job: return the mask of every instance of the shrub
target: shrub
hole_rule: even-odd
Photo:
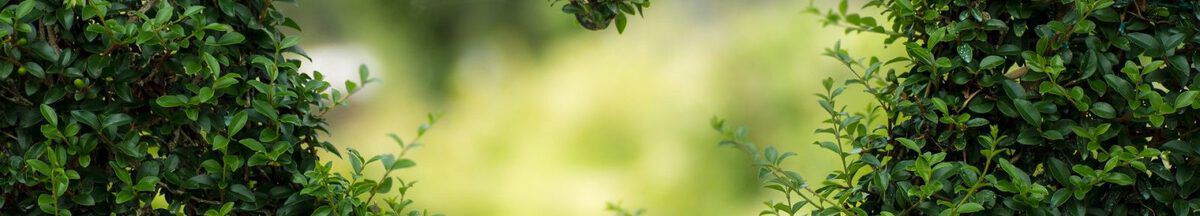
[[[817,185],[809,185],[799,174],[785,169],[780,162],[796,153],[781,153],[769,146],[761,150],[747,140],[746,129],[729,126],[717,118],[712,125],[726,137],[722,144],[734,146],[752,154],[765,187],[784,194],[785,201],[768,201],[765,215],[794,215],[807,207],[816,215],[846,214],[851,215],[956,215],[965,213],[1017,215],[1145,215],[1164,214],[1187,215],[1200,208],[1196,170],[1200,165],[1200,136],[1195,136],[1200,118],[1200,79],[1192,63],[1200,61],[1200,5],[1193,1],[1165,0],[1116,1],[1110,0],[975,1],[957,0],[871,0],[863,6],[880,10],[885,21],[848,11],[848,1],[842,0],[837,10],[808,10],[824,17],[823,23],[845,27],[847,32],[867,32],[888,35],[884,45],[904,45],[908,55],[885,61],[875,57],[858,59],[836,45],[825,53],[843,63],[855,76],[840,85],[827,78],[819,102],[829,116],[819,134],[832,134],[832,140],[815,143],[839,155],[840,167]],[[858,85],[877,100],[863,111],[852,113],[835,101],[846,85]]]
[[[325,150],[342,157],[339,151],[319,135],[326,130],[324,114],[345,102],[348,96],[370,81],[365,68],[360,69],[361,81],[346,83],[347,91],[332,90],[320,73],[306,74],[297,71],[302,61],[284,56],[288,53],[305,55],[297,46],[300,37],[282,34],[282,28],[299,29],[298,25],[275,9],[271,1],[198,0],[144,1],[110,0],[0,0],[0,134],[0,215],[78,214],[93,215],[170,214],[198,215],[257,214],[283,215],[328,214],[349,215],[400,214],[411,201],[402,197],[414,183],[391,177],[392,171],[415,165],[403,155],[419,143],[400,144],[403,151],[398,156],[384,155],[366,160],[354,150],[347,151],[353,171],[349,177],[331,172],[330,162],[321,164],[316,152]],[[361,167],[378,161],[388,172],[381,178],[366,178]],[[377,193],[386,193],[397,187],[400,197],[373,202]],[[156,197],[166,201],[164,206],[154,206]],[[423,135],[429,126],[423,124],[417,135]],[[425,214],[414,210],[411,215]]]
[[[609,25],[615,21],[618,32],[622,34],[627,24],[627,15],[641,15],[644,8],[650,7],[650,0],[551,0],[553,3],[566,2],[562,7],[562,12],[574,15],[578,23],[583,27],[590,30],[601,30],[606,29]]]

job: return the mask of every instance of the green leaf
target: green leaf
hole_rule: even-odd
[[[1124,79],[1114,75],[1110,74],[1105,74],[1104,77],[1108,85],[1124,98],[1128,100],[1132,100],[1136,99],[1136,95],[1130,83]]]
[[[148,176],[139,180],[137,184],[133,186],[133,189],[139,191],[152,191],[154,190],[156,185],[159,181],[159,178],[155,176]]]
[[[243,161],[240,156],[232,155],[225,155],[222,159],[224,163],[225,167],[225,169],[231,172],[235,172],[242,167],[243,163]]]
[[[388,170],[395,170],[412,167],[416,165],[417,164],[413,161],[409,159],[403,159],[399,160],[387,167]]]
[[[222,167],[218,161],[211,159],[207,159],[209,160],[206,160],[200,164],[202,168],[204,168],[206,172],[213,173],[221,173],[222,169],[221,170]]]
[[[318,208],[311,214],[314,216],[327,216],[331,214],[332,212],[332,210],[330,206],[322,206]]]
[[[44,119],[46,119],[50,125],[58,126],[58,118],[56,113],[55,110],[46,104],[41,104],[40,107],[40,111]]]
[[[165,23],[171,19],[174,13],[173,14],[174,7],[170,5],[165,1],[164,1],[162,5],[158,9],[157,13],[154,19],[154,22],[159,23]]]
[[[389,193],[391,190],[393,183],[393,178],[385,178],[377,187],[375,191],[377,193]]]
[[[615,20],[616,26],[619,33],[619,34],[623,34],[627,24],[627,20],[626,15],[618,13]]]
[[[26,164],[32,169],[37,172],[48,176],[50,175],[52,170],[49,165],[37,159],[28,159],[27,161],[26,159]]]
[[[1050,158],[1047,164],[1046,169],[1055,180],[1062,184],[1070,184],[1069,177],[1071,176],[1070,169],[1066,163],[1056,158]]]
[[[897,141],[907,148],[916,152],[921,152],[922,145],[910,139],[906,138],[896,138]]]
[[[164,95],[156,99],[157,104],[162,107],[176,107],[188,104],[188,97],[181,95]]]
[[[25,0],[18,5],[16,10],[15,12],[16,18],[23,18],[27,15],[33,10],[35,5],[37,1],[35,0]],[[51,212],[46,212],[49,213],[53,213]]]
[[[358,70],[359,80],[360,78],[360,83],[365,85],[366,84],[372,81],[369,76],[370,72],[368,67],[364,64],[360,64]]]
[[[982,70],[989,70],[997,67],[1003,64],[1005,60],[1001,57],[992,55],[993,56],[988,56],[981,60],[979,66],[981,71]]]
[[[221,66],[219,62],[214,56],[207,52],[203,52],[202,51],[201,56],[205,62],[211,73],[215,76],[219,74],[220,74],[220,68]]]
[[[184,13],[181,14],[181,17],[188,17],[192,15],[200,13],[206,7],[202,6],[189,6],[189,7],[185,9]]]
[[[1099,117],[1107,119],[1111,119],[1115,117],[1115,111],[1113,107],[1109,104],[1105,102],[1097,102],[1092,105],[1090,109],[1092,113]]]
[[[268,103],[261,100],[255,100],[251,102],[252,106],[257,113],[266,117],[272,120],[276,120],[278,117],[278,112],[274,106]]]
[[[133,192],[129,190],[123,190],[117,194],[116,197],[115,201],[119,204],[127,202],[133,199],[135,196],[134,192]]]
[[[84,206],[94,206],[95,204],[95,199],[89,194],[78,194],[80,195],[71,196],[72,201],[77,204]]]
[[[1112,173],[1108,173],[1108,174],[1104,179],[1104,181],[1117,184],[1119,185],[1126,186],[1133,184],[1135,181],[1134,179],[1123,173],[1116,172]]]
[[[218,23],[210,23],[206,25],[205,25],[204,29],[228,32],[233,30],[231,26],[226,24]]]
[[[972,202],[968,202],[958,206],[958,213],[971,213],[978,212],[984,210],[984,207],[980,204]]]
[[[935,109],[939,111],[944,114],[950,114],[949,111],[948,107],[944,101],[939,98],[934,97],[936,98],[932,98],[931,102]]]
[[[1013,105],[1024,120],[1031,125],[1040,125],[1042,121],[1041,115],[1037,109],[1033,104],[1026,100],[1022,99],[1013,99]]]
[[[57,199],[55,201],[54,197],[48,194],[39,195],[37,200],[39,209],[46,213],[50,213],[52,214],[56,212]]]
[[[1200,91],[1196,90],[1192,90],[1183,93],[1179,95],[1176,99],[1175,106],[1173,106],[1177,109],[1190,106],[1194,103],[1196,98],[1199,93],[1200,95]]]
[[[0,80],[4,80],[5,79],[11,74],[15,67],[16,66],[10,63],[11,62],[4,61],[0,61]],[[0,35],[5,35],[5,33],[1,32],[4,30],[0,30]]]
[[[256,152],[265,152],[265,148],[263,144],[258,141],[254,139],[243,139],[238,142],[247,148],[248,148],[255,151]]]
[[[1128,36],[1131,42],[1136,45],[1148,51],[1155,51],[1162,50],[1162,45],[1160,41],[1152,36],[1148,34],[1137,32],[1129,33]]]
[[[1061,188],[1063,189],[1060,189],[1052,195],[1050,201],[1051,207],[1056,208],[1060,206],[1070,199],[1071,194],[1072,194],[1070,190],[1066,188]]]
[[[245,186],[241,184],[235,184],[230,187],[230,191],[232,191],[235,196],[236,197],[244,201],[253,202],[255,202],[255,197],[253,192],[251,191]]]
[[[914,57],[915,62],[923,63],[923,64],[932,66],[936,64],[934,64],[934,56],[929,50],[914,43],[910,43],[907,45],[907,49],[910,55]]]
[[[215,91],[211,88],[207,87],[203,87],[198,91],[197,100],[201,103],[205,103],[210,100],[213,96]]]
[[[1012,80],[1005,79],[1002,83],[1005,92],[1010,98],[1015,99],[1026,99],[1026,92],[1023,86],[1016,82]]]
[[[973,59],[973,55],[974,51],[973,47],[966,43],[962,43],[958,48],[958,53],[962,60],[967,63],[971,63]]]
[[[232,136],[236,134],[243,128],[247,121],[248,116],[247,112],[243,110],[235,115],[231,118],[227,127],[228,135]]]
[[[1030,181],[1028,174],[1010,163],[1007,159],[999,158],[997,161],[1000,166],[1005,172],[1009,174],[1010,178],[1015,183],[1020,187],[1025,187],[1029,185]]]
[[[221,36],[217,41],[208,44],[214,46],[221,46],[237,44],[242,42],[246,39],[241,33],[230,31]]]
[[[280,42],[279,49],[284,49],[292,47],[298,45],[300,41],[301,37],[300,36],[290,35],[292,36],[287,36],[283,38]]]

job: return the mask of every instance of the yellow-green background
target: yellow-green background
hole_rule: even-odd
[[[427,112],[443,112],[445,116],[426,137],[426,146],[410,154],[419,164],[399,175],[420,182],[410,195],[417,207],[451,215],[611,215],[603,210],[607,201],[622,201],[626,207],[647,209],[648,215],[756,215],[772,194],[760,189],[746,156],[735,149],[717,147],[718,135],[709,128],[708,119],[717,115],[750,128],[754,141],[801,153],[787,164],[815,182],[832,169],[833,155],[811,144],[817,137],[812,134],[824,117],[813,94],[821,90],[820,80],[828,76],[842,80],[850,75],[834,60],[820,54],[837,41],[857,55],[886,55],[894,50],[882,46],[882,36],[845,34],[838,27],[821,27],[818,16],[802,13],[810,2],[803,0],[655,0],[643,18],[632,18],[623,36],[612,30],[593,32],[577,27],[573,19],[545,0],[300,0],[298,5],[276,4],[304,28],[302,45],[314,60],[305,70],[319,70],[336,83],[356,76],[357,64],[366,63],[380,80],[353,97],[351,105],[331,114],[331,141],[341,147],[352,147],[370,155],[398,150],[385,135],[394,132],[409,140]],[[852,93],[846,100],[858,105],[868,98]],[[834,0],[815,2],[819,8],[836,8]]]

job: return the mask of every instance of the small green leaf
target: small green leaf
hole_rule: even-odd
[[[1010,98],[1015,99],[1026,99],[1026,91],[1023,86],[1016,82],[1012,80],[1005,79],[1002,83],[1005,92]]]
[[[944,101],[939,98],[934,97],[931,101],[934,108],[944,114],[949,114],[949,110],[948,107]]]
[[[162,107],[176,107],[188,104],[188,97],[181,95],[164,95],[156,99],[157,104]]]
[[[1026,100],[1022,99],[1013,99],[1013,105],[1016,109],[1022,118],[1028,123],[1036,126],[1041,124],[1042,120],[1041,115],[1037,109],[1033,104]]]
[[[49,165],[37,159],[28,159],[30,160],[26,160],[26,164],[32,169],[37,172],[47,176],[51,174],[51,169]]]
[[[152,191],[156,188],[154,188],[159,181],[159,178],[155,176],[148,176],[139,180],[137,184],[133,186],[133,189],[139,191]]]
[[[115,201],[119,204],[127,202],[133,199],[135,196],[134,192],[133,192],[129,190],[123,190],[117,194],[116,197]]]
[[[1090,110],[1094,114],[1099,117],[1107,119],[1111,119],[1115,117],[1115,111],[1113,107],[1109,104],[1105,102],[1097,102],[1092,105]]]
[[[237,44],[243,42],[246,38],[240,33],[231,31],[221,36],[216,42],[208,44],[215,46],[221,46]]]
[[[1177,109],[1190,106],[1194,103],[1197,96],[1200,91],[1196,90],[1190,90],[1192,91],[1188,91],[1181,94],[1176,98],[1176,102],[1174,107]]]
[[[968,202],[958,206],[958,213],[971,213],[978,212],[984,210],[984,207],[980,204],[972,202]]]
[[[988,56],[981,60],[979,66],[980,70],[989,70],[997,67],[1003,64],[1005,60],[1001,57],[992,55],[994,56]]]
[[[1022,187],[1028,186],[1030,182],[1029,176],[1023,171],[1012,164],[1006,159],[1001,158],[997,160],[997,161],[1001,168],[1007,173],[1008,173],[1013,182],[1017,184],[1017,186]]]
[[[228,136],[229,135],[231,136],[236,134],[243,128],[247,121],[248,115],[247,111],[241,111],[233,116],[230,120],[229,125],[227,125]]]
[[[897,141],[907,148],[912,150],[916,152],[921,152],[922,145],[910,139],[906,138],[896,138],[896,142]]]
[[[971,63],[973,59],[973,55],[974,51],[973,47],[966,43],[962,43],[958,48],[958,53],[962,60],[967,63]]]
[[[1133,184],[1135,180],[1129,176],[1123,173],[1115,172],[1113,173],[1108,173],[1108,174],[1104,179],[1104,181],[1117,184],[1119,185],[1126,186]]]
[[[198,93],[197,97],[200,103],[204,103],[208,101],[212,98],[214,94],[214,90],[212,88],[206,87],[202,87],[198,92]]]
[[[276,120],[278,117],[278,112],[274,106],[268,103],[261,100],[255,100],[251,102],[253,108],[257,113],[266,117],[272,120]]]
[[[37,1],[35,0],[25,0],[18,5],[15,14],[17,19],[18,18],[23,18],[27,15],[33,10],[35,5]],[[51,212],[46,212],[49,213],[53,213]]]
[[[265,152],[265,148],[263,144],[258,141],[254,139],[243,139],[238,142],[247,148],[248,148],[255,151],[256,152]]]
[[[236,197],[244,201],[253,202],[255,201],[255,197],[253,192],[251,191],[245,186],[241,184],[235,184],[230,187],[230,191],[234,193]]]
[[[189,7],[185,9],[184,13],[181,16],[183,17],[187,17],[196,14],[200,13],[205,7],[201,6],[189,6]]]
[[[387,167],[388,170],[394,170],[412,167],[416,165],[417,164],[413,161],[409,159],[403,159],[399,160]]]
[[[231,172],[235,172],[242,167],[243,163],[243,161],[240,156],[232,155],[225,155],[222,159],[225,166],[225,169]]]
[[[40,107],[40,111],[42,115],[48,122],[51,125],[57,126],[58,124],[58,118],[56,113],[55,110],[46,104],[41,104]]]
[[[57,208],[56,209],[57,201],[54,197],[48,194],[40,194],[37,200],[39,209],[46,213],[50,213],[52,214],[56,212]]]
[[[332,210],[330,206],[322,206],[318,208],[311,214],[314,216],[327,216],[331,214]]]
[[[917,62],[932,66],[934,65],[934,56],[929,50],[914,43],[908,43],[907,48],[908,52],[915,58],[913,62]]]
[[[627,19],[625,14],[618,13],[615,20],[616,26],[619,33],[619,34],[623,34],[627,24]]]
[[[1107,84],[1111,87],[1119,94],[1124,98],[1128,100],[1132,100],[1136,99],[1136,95],[1133,88],[1129,82],[1124,79],[1112,74],[1105,74],[1104,77]]]
[[[1131,42],[1140,47],[1148,51],[1156,51],[1162,49],[1162,45],[1160,41],[1152,36],[1148,34],[1137,32],[1129,33],[1128,36]]]
[[[292,47],[298,45],[300,41],[300,36],[290,35],[292,36],[287,36],[283,38],[280,42],[279,49],[284,49]]]

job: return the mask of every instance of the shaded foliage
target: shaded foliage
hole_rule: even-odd
[[[627,16],[636,15],[641,15],[644,9],[650,6],[651,0],[552,0],[554,3],[565,2],[561,9],[565,13],[574,15],[578,23],[583,27],[590,30],[602,30],[607,28],[610,24],[615,22],[616,28],[619,32],[623,33],[627,24]]]
[[[424,215],[424,211],[405,211],[410,201],[403,196],[414,183],[390,176],[393,171],[416,165],[403,154],[418,144],[414,141],[407,144],[396,139],[403,151],[397,156],[388,154],[366,160],[353,149],[346,154],[354,169],[350,176],[331,172],[331,163],[320,164],[319,150],[342,156],[335,146],[321,138],[327,127],[323,114],[347,102],[347,97],[372,80],[363,66],[359,82],[346,81],[346,91],[332,89],[319,72],[309,74],[297,72],[302,60],[285,57],[288,53],[304,56],[298,37],[280,33],[283,28],[299,29],[296,23],[276,10],[271,1],[115,0],[0,0],[0,118],[0,214],[106,215],[161,214],[207,215],[250,214],[293,215],[325,214],[350,215]],[[362,166],[378,162],[388,171],[381,177],[363,177]],[[390,192],[397,187],[399,197],[375,198],[377,194]],[[430,126],[424,124],[416,134],[423,135]],[[165,199],[165,205],[155,206],[155,198]]]
[[[823,24],[844,27],[848,33],[870,32],[889,36],[882,44],[904,46],[908,55],[884,61],[875,57],[858,59],[836,45],[825,53],[843,63],[855,76],[840,85],[827,79],[819,103],[830,116],[818,133],[832,135],[832,140],[815,143],[839,156],[842,165],[817,185],[810,185],[803,177],[779,164],[793,154],[767,147],[761,151],[747,140],[746,129],[727,126],[723,120],[714,119],[712,126],[726,136],[722,144],[734,146],[752,154],[765,187],[785,194],[785,201],[768,201],[764,215],[794,215],[808,208],[814,215],[955,215],[967,213],[1017,215],[1160,214],[1187,215],[1200,208],[1195,168],[1200,167],[1199,102],[1200,82],[1194,63],[1200,60],[1200,5],[1193,1],[1161,0],[1112,1],[1106,0],[977,1],[959,0],[872,0],[863,7],[880,9],[882,19],[850,12],[848,1],[842,1],[836,10],[809,9],[811,13],[823,16]],[[859,85],[876,100],[865,111],[852,113],[834,100],[850,85]]]

